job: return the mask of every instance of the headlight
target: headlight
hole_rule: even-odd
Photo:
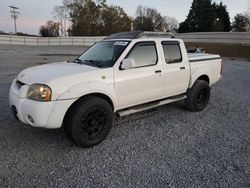
[[[27,98],[32,100],[45,102],[50,101],[51,101],[52,91],[50,87],[46,85],[40,84],[34,84],[30,86],[29,87],[27,94]]]

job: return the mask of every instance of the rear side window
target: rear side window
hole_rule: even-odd
[[[166,63],[170,64],[173,63],[178,63],[182,62],[182,56],[180,48],[180,45],[178,41],[171,41],[167,42],[162,42],[163,49]]]
[[[135,66],[138,67],[142,67],[146,66],[155,65],[156,64],[158,60],[155,43],[153,42],[141,42],[136,44],[128,55],[127,58],[130,58],[135,60]]]

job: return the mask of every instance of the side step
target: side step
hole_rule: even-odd
[[[117,114],[121,117],[136,113],[150,109],[154,108],[167,104],[181,100],[185,99],[186,97],[186,95],[177,95],[179,96],[171,97],[166,99],[160,100],[153,102],[148,103],[136,106],[122,110],[117,112]]]

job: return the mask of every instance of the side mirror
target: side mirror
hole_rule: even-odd
[[[135,60],[133,59],[125,59],[121,62],[120,69],[121,70],[123,70],[130,69],[134,67],[135,67]]]

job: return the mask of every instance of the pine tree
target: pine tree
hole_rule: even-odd
[[[181,23],[179,28],[179,32],[200,32],[221,31],[230,31],[230,19],[229,15],[227,11],[227,7],[221,3],[217,5],[216,2],[212,4],[211,0],[193,0],[193,2],[191,8],[187,17],[185,21]]]
[[[231,30],[231,26],[229,14],[227,10],[227,6],[222,4],[222,1],[221,3],[217,5],[215,2],[213,5],[215,9],[216,13],[217,20],[216,18],[215,24],[214,31],[223,31],[227,32]]]
[[[179,32],[199,32],[212,31],[213,27],[213,22],[216,18],[216,14],[211,2],[211,0],[193,0],[193,2],[190,10],[186,20],[182,23],[180,25]]]

